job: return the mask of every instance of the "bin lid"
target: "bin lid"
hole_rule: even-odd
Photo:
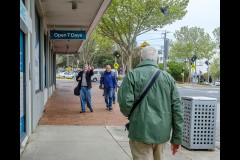
[[[203,101],[209,100],[214,101],[212,100],[217,100],[217,98],[208,97],[200,96],[184,96],[180,98],[184,99],[197,100],[205,100]]]

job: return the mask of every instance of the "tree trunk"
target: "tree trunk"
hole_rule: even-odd
[[[127,69],[126,68],[127,72],[131,70],[132,70],[132,54],[130,53],[129,52],[126,65]]]

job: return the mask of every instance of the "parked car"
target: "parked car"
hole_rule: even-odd
[[[68,73],[66,72],[60,72],[56,75],[59,76],[64,76],[65,73]]]
[[[220,79],[219,81],[215,81],[214,85],[215,83],[215,86],[220,86]]]
[[[95,75],[91,76],[91,81],[95,82],[100,81],[101,74],[107,69],[95,69],[93,70],[94,74]],[[114,74],[116,70],[115,69],[111,69],[112,72],[113,70]],[[116,76],[118,76],[118,70],[116,73]]]
[[[74,78],[76,76],[72,73],[66,72],[61,72],[56,75],[59,76],[60,76],[64,78]]]
[[[65,72],[63,76],[65,78],[72,78],[72,79],[76,76],[72,73],[70,73],[66,72],[68,73]]]

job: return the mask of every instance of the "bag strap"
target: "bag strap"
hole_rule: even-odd
[[[132,106],[130,113],[127,117],[128,117],[129,120],[130,118],[130,117],[135,108],[136,108],[141,101],[144,97],[155,81],[160,73],[160,71],[158,68],[153,74],[150,79],[149,79],[147,83],[142,91],[136,99],[133,104],[133,108]]]

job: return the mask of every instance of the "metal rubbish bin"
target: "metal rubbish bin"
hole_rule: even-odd
[[[192,96],[192,97],[185,96],[180,98],[183,106],[184,116],[183,138],[183,141],[182,146],[189,149],[215,149],[216,126],[217,106],[217,100],[216,98],[204,97],[196,97]]]

